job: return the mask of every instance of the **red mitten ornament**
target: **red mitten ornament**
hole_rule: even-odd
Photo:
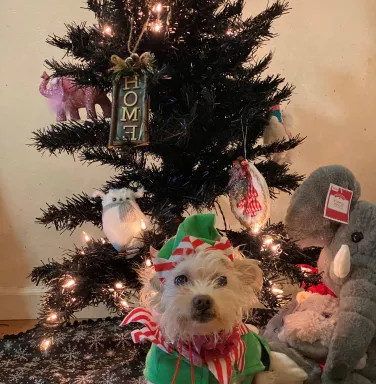
[[[255,232],[256,232],[266,223],[269,218],[270,212],[270,197],[267,184],[263,176],[251,162],[240,157],[233,163],[233,167],[230,171],[230,180],[228,185],[231,209],[234,214],[241,224]]]

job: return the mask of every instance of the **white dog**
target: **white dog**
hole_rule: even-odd
[[[152,384],[167,384],[174,383],[179,370],[183,369],[183,361],[186,365],[185,369],[190,375],[177,383],[194,383],[192,376],[198,373],[197,360],[194,355],[205,349],[205,343],[226,345],[227,335],[234,334],[234,330],[253,306],[258,302],[255,293],[262,286],[262,273],[257,261],[245,258],[235,251],[230,259],[225,252],[210,247],[204,250],[196,251],[183,258],[161,279],[161,273],[156,273],[154,267],[147,267],[139,272],[144,286],[141,292],[141,301],[147,310],[136,321],[131,312],[124,324],[134,321],[143,322],[149,325],[139,334],[133,335],[135,340],[148,339],[158,345],[151,347],[159,351],[160,356],[156,358],[148,357],[147,362],[152,373],[146,376],[150,381],[151,377],[157,377]],[[234,375],[232,369],[229,377],[220,381],[217,374],[211,369],[210,363],[203,362],[217,378],[219,382],[230,383],[281,384],[294,384],[303,383],[307,377],[306,373],[284,354],[272,352],[263,355],[269,362],[266,372],[262,363],[258,363],[262,368],[251,374],[245,369],[244,374]],[[167,371],[164,366],[159,366],[162,357],[166,357],[170,362],[174,359],[175,376]],[[253,337],[256,344],[256,354],[265,347],[256,334],[242,328],[248,337]],[[249,358],[254,358],[251,350],[245,354],[245,365],[247,366]],[[149,321],[141,320],[146,317],[150,316]],[[181,355],[187,358],[182,360]],[[160,341],[155,341],[154,336]],[[158,268],[163,272],[164,268]]]

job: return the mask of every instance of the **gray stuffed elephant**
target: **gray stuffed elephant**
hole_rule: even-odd
[[[302,246],[323,246],[318,263],[319,272],[323,272],[323,283],[339,297],[340,305],[338,320],[329,348],[328,355],[322,379],[322,384],[365,384],[376,383],[376,205],[360,200],[360,185],[352,173],[342,166],[327,166],[318,169],[309,176],[293,195],[286,219],[286,225],[289,235]],[[349,224],[344,224],[323,217],[328,191],[331,183],[354,192],[350,208]],[[366,353],[368,357],[366,367],[360,371],[355,371],[357,364]]]

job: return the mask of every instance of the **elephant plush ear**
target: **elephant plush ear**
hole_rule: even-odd
[[[320,167],[310,175],[295,192],[292,197],[285,221],[287,231],[290,237],[298,242],[300,246],[304,247],[309,246],[325,246],[330,243],[340,223],[324,218],[324,209],[329,188],[331,183],[353,191],[353,196],[351,206],[353,206],[360,197],[360,185],[351,171],[342,166],[336,165]]]

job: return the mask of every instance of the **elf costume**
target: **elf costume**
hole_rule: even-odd
[[[168,343],[164,338],[157,324],[153,321],[152,314],[149,310],[142,308],[136,308],[128,314],[121,325],[125,325],[134,322],[143,323],[144,329],[132,331],[132,338],[135,343],[148,340],[153,343],[146,360],[144,375],[152,384],[186,384],[190,383],[201,384],[232,384],[243,377],[245,384],[250,384],[256,374],[269,369],[270,361],[270,350],[265,340],[255,333],[246,325],[242,323],[235,326],[231,334],[217,336],[214,343],[214,337],[193,336],[191,341],[185,344],[180,342],[175,345]],[[233,262],[233,256],[232,247],[228,239],[220,236],[215,227],[215,215],[209,214],[200,214],[188,217],[179,227],[177,234],[167,242],[159,252],[151,250],[153,264],[157,275],[163,283],[168,274],[181,260],[198,251],[206,249],[221,250]]]

